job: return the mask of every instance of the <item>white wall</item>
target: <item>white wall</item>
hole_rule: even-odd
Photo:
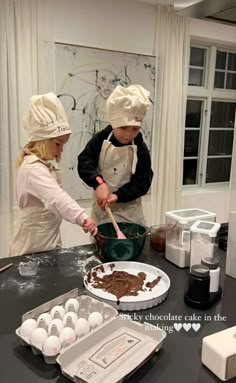
[[[131,0],[72,0],[57,0],[54,12],[54,37],[55,41],[79,44],[92,47],[146,54],[152,54],[153,50],[155,22],[155,11],[154,7],[139,3],[135,3]]]
[[[196,37],[198,40],[216,42],[216,43],[225,44],[235,47],[236,41],[236,28],[233,26],[217,23],[215,22],[202,20],[191,18],[191,23],[190,30],[191,36]]]
[[[109,0],[57,0],[54,10],[54,21],[53,30],[54,40],[58,42],[64,42],[99,48],[152,55],[155,41],[155,6],[134,2],[131,0],[121,0],[117,1]],[[209,210],[216,213],[218,222],[226,222],[228,219],[228,188],[225,189],[208,191],[197,190],[197,191],[183,192],[182,205],[183,208],[197,207]],[[210,41],[210,40],[217,41],[221,43],[235,44],[235,35],[236,29],[230,26],[201,20],[191,19],[191,36],[200,39]],[[63,238],[65,246],[75,245],[89,242],[88,235],[83,234],[81,229],[65,222],[63,225]],[[150,224],[150,217],[151,209],[150,194],[144,198],[144,206],[146,214],[147,224]],[[81,201],[80,205],[85,207],[88,213],[90,212],[90,201]]]
[[[192,208],[196,207],[204,209],[216,213],[216,220],[221,223],[228,222],[229,195],[229,191],[224,189],[214,190],[206,190],[202,189],[197,192],[191,191],[184,191],[182,195],[182,208]]]

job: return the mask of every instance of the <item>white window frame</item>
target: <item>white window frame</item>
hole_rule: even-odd
[[[217,72],[225,73],[224,84],[225,87],[227,79],[227,74],[230,73],[235,73],[235,71],[230,70],[227,68],[228,62],[228,56],[227,54],[226,67],[225,69],[216,69]],[[236,55],[236,50],[235,52],[231,50],[217,46],[217,49],[215,50],[220,50],[221,52],[230,53],[235,53]],[[234,90],[228,89],[221,89],[228,92],[229,91],[235,92]],[[220,89],[219,87],[218,89]]]
[[[205,66],[206,64],[203,80],[203,86],[188,86],[187,91],[187,100],[203,100],[203,110],[201,120],[199,143],[199,160],[196,180],[196,184],[186,185],[182,185],[183,190],[200,189],[208,190],[211,189],[228,188],[229,182],[207,183],[205,181],[206,177],[208,145],[210,129],[210,123],[211,103],[212,101],[227,102],[236,102],[236,90],[226,89],[214,89],[215,63],[217,50],[233,53],[236,53],[236,49],[231,46],[224,46],[215,43],[209,44],[211,43],[204,44],[193,39],[190,44],[190,48],[194,47],[199,48],[206,49]],[[184,160],[184,150],[183,152],[183,162]],[[193,67],[189,65],[188,69]],[[184,134],[185,132],[185,126],[184,128]]]

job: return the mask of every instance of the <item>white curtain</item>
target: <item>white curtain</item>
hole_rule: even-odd
[[[160,5],[157,8],[156,37],[154,52],[156,59],[156,107],[154,113],[154,124],[152,142],[152,165],[154,172],[154,176],[151,193],[152,205],[152,224],[159,224],[165,222],[165,212],[181,208],[182,166],[182,155],[185,111],[186,105],[187,74],[189,50],[189,19],[175,14],[173,8]]]
[[[1,0],[0,5],[0,251],[0,257],[7,257],[10,243],[15,202],[15,186],[16,174],[15,161],[20,146],[25,144],[26,137],[21,125],[23,115],[28,105],[31,95],[38,93],[38,0]]]

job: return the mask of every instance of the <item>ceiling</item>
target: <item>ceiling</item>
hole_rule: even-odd
[[[158,4],[169,5],[173,5],[176,12],[178,14],[195,18],[202,19],[213,20],[213,21],[231,25],[236,26],[236,0],[136,0],[136,1],[148,4],[156,5]]]

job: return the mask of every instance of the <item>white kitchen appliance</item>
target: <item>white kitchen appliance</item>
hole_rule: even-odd
[[[201,359],[202,363],[212,371],[217,377],[223,381],[228,380],[236,376],[236,326],[224,330],[205,337],[204,337],[202,341],[202,350]]]

